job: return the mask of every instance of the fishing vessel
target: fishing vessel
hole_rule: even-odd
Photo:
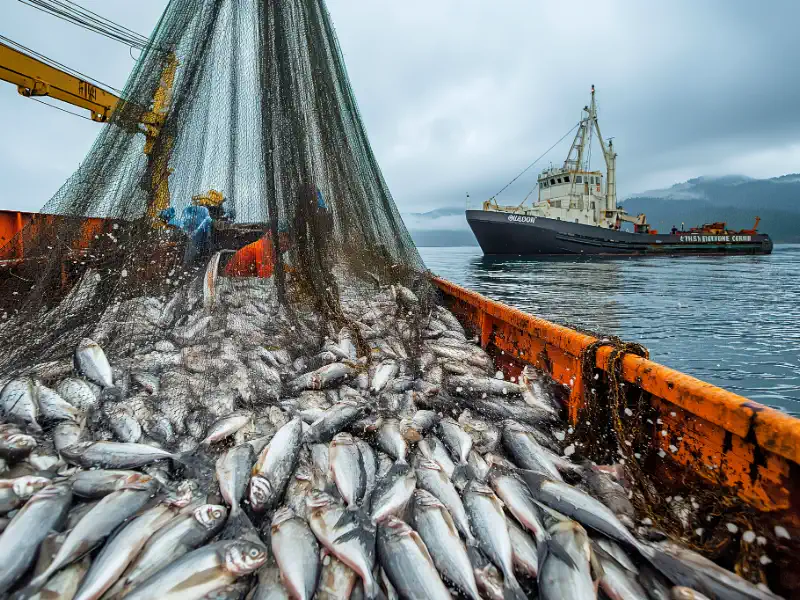
[[[758,218],[753,229],[732,231],[722,221],[683,231],[674,229],[667,233],[660,233],[648,224],[645,213],[633,216],[617,205],[616,182],[616,155],[612,140],[605,141],[599,128],[594,86],[592,86],[590,105],[586,106],[567,157],[562,166],[550,167],[542,171],[537,179],[538,201],[527,207],[524,202],[517,206],[499,205],[495,197],[484,202],[481,210],[466,210],[466,218],[485,255],[680,255],[769,254],[774,247],[769,235],[757,232]],[[606,174],[590,169],[589,158],[593,134],[598,138],[606,164]],[[626,223],[631,230],[622,230]]]

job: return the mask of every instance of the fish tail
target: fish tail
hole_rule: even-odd
[[[504,600],[527,600],[527,596],[514,575],[511,571],[510,573],[504,575]]]
[[[25,600],[31,597],[40,591],[53,573],[52,569],[47,569],[38,576],[31,580],[27,586],[16,592],[8,598],[10,600]]]
[[[477,478],[472,468],[469,464],[465,463],[461,463],[456,466],[451,477],[452,482],[453,481],[465,480],[469,481]]]

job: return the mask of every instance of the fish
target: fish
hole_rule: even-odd
[[[100,403],[98,396],[93,390],[88,383],[80,379],[70,377],[60,381],[55,390],[64,400],[76,408],[82,413],[88,414],[97,409]]]
[[[62,450],[78,443],[83,432],[83,421],[77,423],[72,421],[65,420],[57,423],[53,430],[53,440],[56,451],[60,454]]]
[[[438,428],[441,435],[441,439],[456,459],[459,465],[466,465],[469,453],[472,448],[473,441],[470,435],[464,431],[459,423],[450,417],[446,417],[439,422]]]
[[[449,479],[451,479],[455,470],[455,465],[443,443],[437,437],[430,435],[418,443],[417,447],[419,451],[425,458],[438,464],[442,469]]]
[[[22,476],[12,479],[4,480],[0,479],[0,514],[5,514],[21,506],[33,496],[37,492],[51,484],[50,478],[35,476]]]
[[[343,432],[335,435],[329,447],[330,478],[334,481],[341,496],[349,510],[357,510],[358,502],[363,496],[366,486],[366,477],[362,463],[360,451],[352,435]]]
[[[481,454],[495,450],[500,442],[501,438],[501,433],[498,428],[486,421],[476,418],[467,410],[459,416],[458,421],[465,432],[473,438],[473,448]]]
[[[307,500],[308,520],[313,533],[326,548],[357,573],[363,582],[365,595],[370,600],[378,597],[379,589],[373,574],[375,563],[375,535],[360,522],[346,521],[342,527],[337,526],[347,509],[325,492],[314,491]]]
[[[442,469],[435,462],[424,460],[417,461],[416,468],[417,487],[430,493],[443,503],[450,513],[457,528],[468,543],[474,545],[476,541],[473,535],[466,509],[459,494]]]
[[[690,588],[712,598],[724,598],[728,600],[776,600],[780,597],[758,587],[732,572],[721,567],[697,553],[669,541],[654,543],[640,543],[638,549],[650,563],[676,585]]]
[[[271,527],[271,547],[281,572],[283,580],[291,597],[300,600],[311,600],[316,589],[320,570],[319,555],[319,545],[307,523],[296,515],[290,508],[284,507],[277,511],[273,517]]]
[[[72,486],[73,493],[84,498],[96,499],[118,490],[120,485],[124,485],[125,481],[137,473],[131,470],[84,470],[76,472],[70,479]]]
[[[73,359],[75,370],[83,375],[91,381],[104,388],[109,388],[114,387],[112,370],[108,360],[102,348],[95,342],[89,338],[82,338],[75,351]]]
[[[577,521],[583,525],[606,535],[637,549],[639,543],[632,534],[606,506],[589,495],[561,481],[552,481],[534,471],[521,470],[519,473],[528,486],[533,498],[545,505]]]
[[[163,501],[130,521],[112,538],[104,546],[92,563],[73,600],[98,600],[118,579],[142,549],[151,536],[177,514],[177,508]]]
[[[638,571],[626,555],[623,563],[614,558],[617,553],[613,555],[603,550],[599,543],[593,546],[603,574],[599,579],[600,587],[611,600],[638,600],[647,598],[647,592],[637,580]]]
[[[438,423],[439,417],[433,410],[422,409],[416,411],[413,415],[410,420],[403,423],[402,430],[403,437],[409,441],[418,441]],[[408,393],[413,395],[413,392]]]
[[[21,433],[17,428],[9,429],[4,432],[0,432],[0,458],[12,462],[16,462],[21,460],[30,455],[33,449],[37,448],[37,443],[35,438],[29,435]]]
[[[544,600],[561,600],[567,598],[593,599],[597,597],[596,591],[591,574],[591,547],[585,530],[575,521],[558,522],[549,529],[550,539],[540,547],[539,570],[538,579],[540,598]]]
[[[489,474],[490,466],[486,461],[483,456],[474,450],[472,450],[468,457],[468,464],[475,478],[481,481],[485,481]]]
[[[115,529],[141,509],[150,499],[158,484],[150,477],[139,473],[128,478],[122,488],[104,497],[73,527],[48,568],[32,580],[24,591],[28,593],[39,591],[50,577],[64,567],[77,560],[104,541]]]
[[[226,540],[204,546],[170,563],[134,589],[125,598],[129,600],[149,600],[153,598],[164,600],[184,600],[194,598],[201,598],[214,590],[235,582],[238,578],[246,576],[252,573],[268,560],[268,552],[264,546],[248,541]]]
[[[130,469],[142,467],[161,460],[169,459],[179,461],[180,456],[146,444],[134,443],[123,443],[102,441],[98,442],[87,441],[78,443],[63,449],[60,453],[62,457],[68,463],[86,468],[97,467],[115,469]]]
[[[502,440],[504,446],[511,455],[518,466],[524,469],[538,472],[556,481],[562,481],[562,477],[557,469],[545,454],[529,428],[515,421],[507,420],[503,425]]]
[[[289,390],[295,393],[308,389],[316,390],[329,388],[341,383],[355,376],[356,372],[354,368],[346,364],[339,362],[333,362],[296,378],[288,384]]]
[[[635,511],[626,491],[620,484],[613,480],[611,476],[606,473],[594,468],[589,468],[584,471],[584,481],[591,495],[599,500],[609,508],[618,517],[623,516],[631,519],[635,519]]]
[[[372,521],[377,523],[391,516],[398,516],[402,515],[409,503],[416,487],[416,476],[415,471],[410,465],[400,462],[396,462],[385,476],[377,484],[372,499],[370,514]]]
[[[377,367],[370,386],[370,391],[373,395],[377,395],[385,388],[389,381],[395,377],[399,368],[396,361],[390,359],[382,362]]]
[[[425,490],[417,489],[414,493],[414,525],[429,552],[438,571],[446,579],[450,581],[472,600],[480,600],[480,596],[469,556],[449,511],[437,498]]]
[[[377,460],[375,452],[369,444],[360,438],[356,438],[356,443],[358,447],[360,454],[365,477],[365,489],[361,501],[363,506],[369,506],[371,497],[377,483]]]
[[[224,526],[228,512],[224,506],[211,504],[203,504],[186,513],[182,513],[164,526],[149,539],[140,553],[133,561],[119,581],[111,590],[110,597],[126,586],[132,588],[143,582],[162,568],[166,560],[176,560],[212,539]]]
[[[639,568],[638,582],[648,591],[648,597],[652,600],[670,600],[670,591],[672,586],[668,583],[664,577],[649,565],[645,564]]]
[[[710,600],[707,596],[687,587],[681,586],[675,586],[670,590],[670,594],[669,596],[670,600]]]
[[[448,385],[449,389],[458,396],[479,398],[484,395],[489,396],[521,396],[523,392],[523,387],[515,383],[500,379],[489,377],[477,378],[471,375],[457,375],[448,377]]]
[[[312,474],[313,489],[323,490],[328,486],[329,464],[329,448],[327,444],[311,444]]]
[[[209,427],[205,437],[201,442],[201,446],[209,446],[220,441],[224,440],[252,422],[252,414],[248,412],[236,411],[225,416],[218,420]]]
[[[40,412],[43,419],[50,422],[69,421],[77,422],[81,419],[82,415],[80,411],[65,400],[56,392],[38,381],[36,381],[35,386],[36,396]]]
[[[520,573],[528,577],[535,579],[538,575],[538,560],[537,543],[531,535],[520,527],[513,519],[507,519],[508,530],[511,541],[513,562],[516,572]]]
[[[29,376],[24,378],[13,379],[7,382],[0,392],[0,406],[8,422],[24,426],[35,432],[41,432],[42,428],[37,422],[40,412],[34,382]]]
[[[74,563],[63,569],[52,577],[39,592],[31,596],[30,600],[72,600],[75,596],[80,585],[91,565],[91,560],[88,555],[82,559]]]
[[[532,532],[538,545],[546,541],[548,535],[540,518],[534,501],[526,484],[512,472],[501,467],[492,466],[488,477],[490,485],[510,513],[527,529]]]
[[[109,408],[104,407],[110,428],[118,439],[125,443],[136,443],[140,441],[143,435],[143,431],[140,424],[134,416],[132,410],[127,406],[120,403]]]
[[[0,595],[8,591],[31,566],[44,539],[53,531],[59,531],[65,523],[72,500],[72,492],[69,484],[61,482],[48,486],[36,493],[15,515],[0,536]]]
[[[314,488],[312,471],[310,467],[304,464],[300,464],[290,478],[284,496],[285,503],[300,518],[305,519],[306,515],[306,499]]]
[[[397,461],[406,462],[406,457],[408,449],[408,445],[401,431],[400,421],[396,419],[391,418],[389,419],[384,419],[378,430],[376,439],[378,447]]]
[[[215,467],[216,475],[222,496],[231,508],[231,516],[236,515],[241,509],[240,503],[244,496],[247,489],[250,473],[255,459],[254,450],[250,444],[244,443],[229,450],[217,459]]]
[[[348,400],[341,401],[328,409],[323,417],[312,424],[309,430],[305,435],[305,442],[311,444],[320,442],[329,443],[333,436],[343,430],[360,417],[363,411],[361,407],[355,402]]]
[[[356,572],[340,560],[334,555],[324,550],[325,555],[321,561],[321,571],[317,588],[317,593],[316,598],[319,600],[349,600],[355,586],[360,580]],[[274,600],[283,600],[276,597]],[[286,597],[288,600],[288,592]]]
[[[513,597],[522,600],[525,595],[516,579],[513,569],[513,552],[502,504],[490,487],[472,480],[466,487],[463,497],[464,506],[469,517],[469,522],[481,549],[500,570],[503,574],[505,590]]]
[[[296,465],[302,443],[303,424],[301,418],[297,417],[287,423],[277,431],[270,442],[261,452],[252,468],[249,486],[249,499],[251,507],[254,511],[262,511],[272,507],[278,502]]]
[[[451,595],[439,576],[432,558],[418,533],[401,520],[394,517],[390,517],[378,526],[377,541],[377,551],[382,566],[393,586],[402,598],[427,598],[433,600],[451,600]]]

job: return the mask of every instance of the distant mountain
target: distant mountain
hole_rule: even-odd
[[[402,215],[405,223],[416,245],[423,247],[468,246],[476,246],[477,242],[466,221],[464,208],[458,207],[445,207],[422,213],[408,213]]]
[[[790,174],[779,177],[766,179],[755,179],[738,175],[718,177],[698,177],[662,190],[652,190],[632,195],[622,202],[622,206],[631,214],[646,213],[649,223],[658,230],[665,231],[682,223],[689,227],[717,221],[725,221],[729,227],[736,229],[752,227],[756,216],[762,217],[758,230],[769,234],[775,242],[800,242],[800,174]]]

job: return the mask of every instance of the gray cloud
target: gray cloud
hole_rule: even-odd
[[[800,170],[800,116],[797,112],[800,4],[793,0],[775,0],[767,5],[741,0],[642,2],[638,0],[576,1],[567,4],[524,0],[407,0],[400,2],[361,0],[328,0],[368,134],[396,201],[403,213],[463,204],[468,191],[475,205],[496,191],[577,123],[591,84],[597,85],[603,134],[616,138],[620,195],[665,186],[696,175],[735,173],[764,177]],[[0,85],[0,207],[34,210],[41,206],[77,166],[101,127],[18,97],[10,85]],[[114,86],[121,87],[133,63],[126,48],[9,0],[0,9],[0,32]],[[166,4],[163,0],[81,0],[84,5],[147,35]],[[534,184],[538,165],[500,198],[510,203],[520,201]],[[566,140],[546,160],[562,161],[570,140]],[[602,166],[599,148],[595,147],[593,165]]]

